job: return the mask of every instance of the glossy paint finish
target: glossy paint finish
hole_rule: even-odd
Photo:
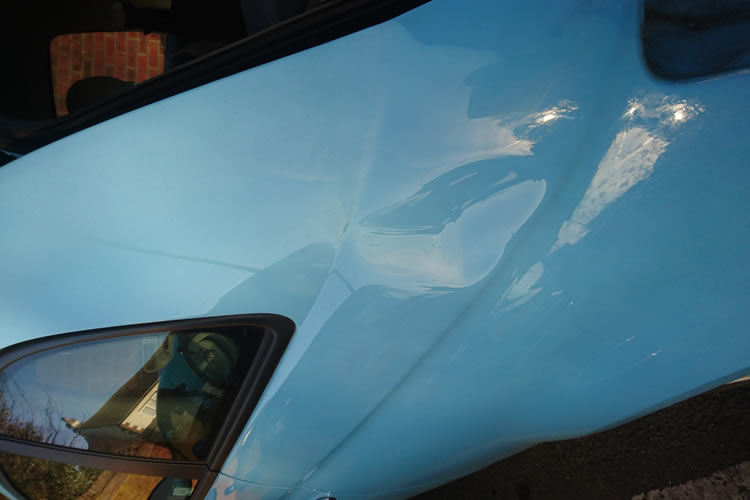
[[[748,321],[750,170],[748,74],[680,85],[656,80],[646,70],[638,50],[639,5],[615,2],[514,2],[435,0],[394,20],[132,112],[38,150],[0,169],[0,252],[2,344],[67,331],[196,316],[261,312],[285,314],[298,325],[296,335],[216,485],[220,499],[229,482],[245,492],[237,498],[398,498],[433,487],[541,441],[576,436],[612,426],[750,372]]]

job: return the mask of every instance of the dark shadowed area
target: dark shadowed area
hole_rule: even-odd
[[[728,468],[740,475],[746,467],[732,467],[750,459],[750,383],[745,382],[722,387],[715,391],[695,397],[650,415],[613,429],[579,439],[541,444],[480,471],[414,498],[420,500],[441,500],[465,498],[534,500],[539,499],[629,499],[636,495],[712,476],[717,471]],[[647,498],[726,498],[725,483],[732,482],[733,498],[750,498],[749,478],[738,479],[724,473],[714,476],[714,492],[703,490],[697,493],[692,484],[673,491],[667,496],[657,492]]]

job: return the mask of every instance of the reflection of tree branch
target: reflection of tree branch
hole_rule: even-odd
[[[45,409],[45,415],[47,423],[48,429],[48,433],[46,437],[46,442],[54,443],[59,433],[59,426],[53,420],[53,410],[51,407],[52,403],[51,398],[49,394],[47,394],[48,401],[47,406]]]
[[[6,374],[0,372],[0,433],[15,438],[44,443],[73,447],[80,436],[77,434],[70,438],[61,441],[63,420],[61,411],[56,405],[51,394],[45,391],[47,402],[41,407],[28,398],[25,392],[15,380],[9,380]]]
[[[100,473],[98,470],[0,452],[0,464],[6,476],[21,493],[30,498],[76,498],[88,490]],[[75,436],[69,443],[57,443],[61,430],[60,410],[56,406],[51,395],[47,393],[47,402],[43,410],[46,426],[35,423],[35,407],[15,381],[9,382],[7,375],[0,371],[0,434],[20,439],[71,446],[79,436]],[[18,408],[19,398],[27,408]]]
[[[13,386],[14,384],[16,390],[20,395],[23,400],[26,404],[26,406],[29,410],[31,414],[31,425],[34,425],[32,404],[31,403],[20,388],[18,384],[14,379],[13,382]],[[23,418],[24,414],[23,415],[22,413],[21,418]]]

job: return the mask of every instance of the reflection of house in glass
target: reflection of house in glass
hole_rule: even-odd
[[[120,455],[159,458],[172,458],[172,454],[168,448],[155,444],[163,441],[158,429],[156,418],[157,393],[159,377],[158,370],[149,371],[141,367],[138,372],[108,399],[94,415],[82,422],[73,418],[62,418],[67,427],[86,440],[89,450],[116,454]]]
[[[148,498],[149,494],[153,491],[163,478],[156,476],[147,476],[132,474],[122,473],[105,470],[99,472],[95,479],[84,493],[77,497],[78,500],[85,500],[126,499],[143,499]]]
[[[83,422],[73,418],[62,418],[66,426],[87,441],[89,450],[105,452],[120,455],[167,459],[174,458],[172,453],[167,447],[154,443],[162,441],[156,420],[156,409],[159,374],[157,369],[147,371],[145,367],[154,366],[150,361],[143,367],[105,402],[95,414]],[[154,476],[143,476],[110,471],[101,471],[80,499],[131,498],[146,498],[162,478]]]
[[[89,417],[80,419],[62,418],[67,427],[86,441],[88,450],[118,455],[190,460],[198,460],[205,457],[211,444],[211,438],[229,401],[226,397],[225,387],[230,387],[242,378],[233,371],[241,354],[234,340],[213,332],[198,332],[186,334],[169,335],[160,339],[161,343],[149,347],[150,358],[143,357],[126,372],[137,371],[106,400],[106,392],[98,402],[100,407]],[[258,337],[245,334],[245,338],[251,339],[256,346]],[[247,342],[249,352],[255,346]]]
[[[156,417],[156,407],[158,384],[154,384],[152,388],[144,395],[135,407],[120,425],[123,428],[137,434],[142,434],[154,421]],[[68,428],[78,433],[83,423],[73,418],[62,418]]]
[[[143,433],[154,421],[156,417],[156,408],[158,383],[155,383],[149,391],[145,394],[126,418],[120,425],[125,429],[138,434]]]

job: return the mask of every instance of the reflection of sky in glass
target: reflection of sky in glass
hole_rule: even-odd
[[[95,414],[110,397],[137,372],[162,344],[167,334],[159,334],[118,339],[62,348],[23,359],[9,366],[4,372],[9,389],[3,395],[8,406],[13,406],[14,414],[26,422],[31,422],[48,432],[60,431],[54,441],[58,444],[71,444],[77,447],[86,447],[86,442],[63,425],[62,418],[71,418],[83,421]]]

